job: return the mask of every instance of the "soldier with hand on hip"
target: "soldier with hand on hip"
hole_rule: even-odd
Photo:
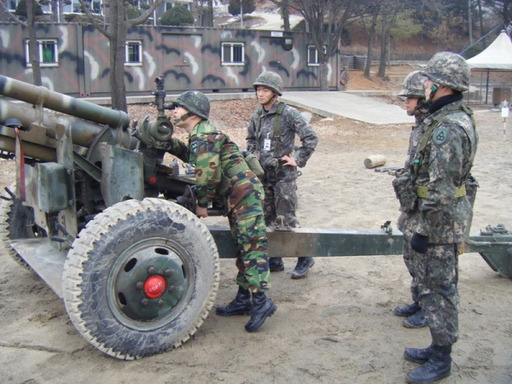
[[[278,100],[282,93],[283,81],[280,75],[271,71],[261,73],[253,84],[260,105],[253,114],[249,123],[247,138],[247,150],[257,156],[265,173],[262,180],[265,191],[264,211],[266,224],[269,230],[278,229],[283,226],[297,229],[300,225],[296,216],[297,200],[297,189],[296,180],[299,175],[298,167],[304,167],[315,149],[318,142],[318,136],[314,130],[296,109]],[[314,263],[313,257],[299,257],[291,278],[296,279],[305,277],[309,269]],[[285,266],[281,258],[270,258],[270,271],[283,271]],[[296,149],[295,142],[296,135],[300,140],[302,144]]]

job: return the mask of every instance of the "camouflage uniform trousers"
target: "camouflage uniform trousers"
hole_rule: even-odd
[[[403,259],[406,266],[412,278],[410,289],[412,299],[414,303],[419,303],[419,293],[417,271],[419,267],[417,258],[412,257],[416,252],[411,248],[410,242],[413,234],[407,233],[403,233]]]
[[[268,244],[261,200],[254,197],[254,195],[249,195],[230,211],[228,217],[232,235],[236,242],[238,247],[238,255],[236,261],[238,272],[236,280],[238,285],[244,289],[248,289],[252,292],[266,292],[270,287],[270,276],[268,260]]]
[[[299,228],[300,224],[296,216],[296,210],[298,203],[296,181],[281,181],[283,180],[272,183],[263,181],[265,196],[264,204],[265,220],[266,224],[269,225],[273,224],[276,220],[277,216],[284,216],[285,224],[293,228]]]
[[[410,243],[414,232],[414,228],[417,224],[419,219],[419,212],[415,211],[408,211],[406,212],[402,212],[397,222],[399,230],[403,231],[403,260],[412,278],[410,290],[413,302],[419,303],[419,298],[418,275],[417,271],[421,266],[420,259],[413,257],[416,253],[412,248]]]
[[[432,338],[432,344],[438,346],[451,346],[458,340],[458,311],[459,297],[457,285],[458,281],[458,267],[457,244],[444,244],[442,245],[429,245],[427,252],[423,254],[412,251],[411,258],[418,267],[416,271],[417,273],[419,295],[419,302],[424,312],[430,331]]]

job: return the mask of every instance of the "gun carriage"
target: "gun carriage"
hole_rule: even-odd
[[[0,157],[16,160],[16,183],[7,190],[1,201],[0,235],[9,254],[22,265],[35,271],[63,300],[70,319],[85,339],[106,355],[127,360],[152,355],[180,345],[193,335],[211,310],[219,285],[219,258],[236,258],[236,249],[228,228],[223,226],[205,226],[190,210],[194,200],[191,192],[194,181],[186,174],[180,174],[178,164],[164,165],[165,146],[174,133],[166,112],[163,78],[157,78],[154,92],[157,115],[155,121],[147,117],[133,123],[127,114],[0,75]],[[275,257],[389,255],[402,254],[402,234],[393,232],[388,222],[376,231],[325,229],[282,229],[269,233],[269,255]],[[512,275],[512,238],[504,228],[497,226],[467,239],[466,252],[479,252],[493,270],[508,278]],[[209,214],[222,214],[222,203],[214,203]]]

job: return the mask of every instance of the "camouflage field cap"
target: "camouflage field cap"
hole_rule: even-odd
[[[280,75],[274,72],[270,71],[265,72],[261,73],[253,84],[253,86],[255,89],[259,86],[263,86],[268,88],[276,92],[280,96],[282,95],[283,81]]]
[[[208,121],[210,109],[210,103],[207,97],[202,93],[198,91],[186,91],[178,96],[176,100],[172,102],[175,105],[180,106],[187,110],[191,113],[200,117]]]
[[[461,56],[452,52],[438,52],[429,61],[425,69],[420,72],[422,73],[435,83],[446,86],[454,90],[462,92],[468,90],[469,86],[470,72],[470,68],[465,59]]]
[[[418,69],[408,74],[405,78],[403,83],[403,87],[398,96],[403,97],[421,98],[425,98],[425,93],[424,84],[428,78],[422,74]]]

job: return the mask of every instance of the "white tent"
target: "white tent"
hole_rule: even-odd
[[[489,73],[492,71],[512,71],[512,42],[504,29],[502,30],[498,37],[483,51],[479,54],[467,60],[467,62],[473,71],[487,72],[485,104],[488,102],[489,84]]]
[[[502,30],[499,36],[483,51],[477,55],[467,60],[467,62],[472,69],[499,70],[512,70],[512,43],[505,30]]]

